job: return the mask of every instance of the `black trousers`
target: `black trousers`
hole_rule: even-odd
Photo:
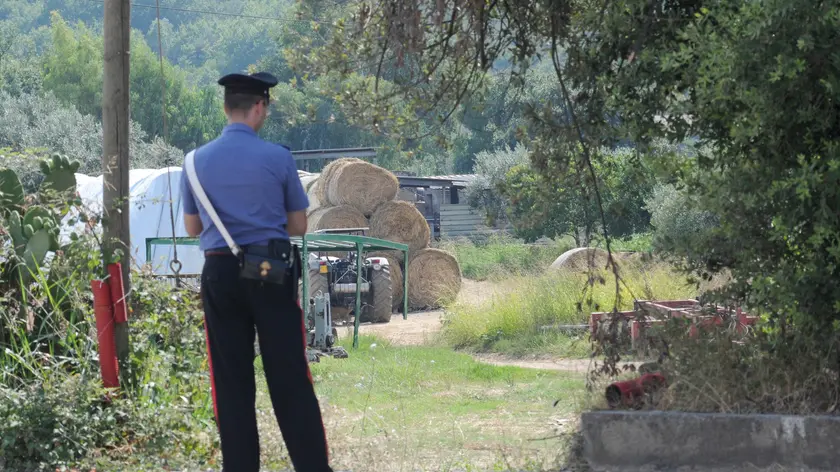
[[[207,255],[201,281],[212,376],[216,399],[215,405],[225,472],[259,472],[260,452],[255,405],[256,394],[254,360],[255,327],[259,334],[259,344],[273,409],[295,470],[299,472],[333,472],[328,463],[328,448],[320,410],[305,353],[306,344],[302,313],[296,301],[297,284],[277,285],[239,278],[238,259],[231,255]]]

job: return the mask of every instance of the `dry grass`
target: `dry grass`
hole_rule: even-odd
[[[838,341],[822,346],[795,334],[784,340],[764,335],[756,329],[743,336],[730,328],[720,328],[704,332],[698,338],[688,338],[684,324],[672,323],[656,332],[656,338],[668,341],[667,356],[661,364],[662,370],[669,382],[668,389],[650,400],[649,408],[667,410],[748,414],[753,413],[770,413],[803,415],[840,413],[840,387],[838,383]]]
[[[313,365],[313,373],[322,407],[335,470],[372,471],[424,470],[444,471],[454,469],[479,470],[554,470],[562,438],[557,438],[557,431],[572,423],[571,418],[585,400],[583,375],[482,364],[445,348],[417,347],[392,347],[377,339],[364,337],[358,351],[351,351],[349,359],[323,359],[322,363]],[[269,397],[262,381],[258,401],[265,467],[282,467],[285,454],[281,436],[272,416]]]
[[[307,211],[308,216],[321,207],[321,201],[319,196],[319,192],[320,185],[319,183],[320,179],[316,179],[307,186],[306,189],[307,196],[309,200],[310,205]]]
[[[575,248],[565,252],[552,262],[549,268],[551,270],[566,270],[585,271],[589,266],[598,267],[606,267],[609,255],[607,251],[599,248],[581,248]]]
[[[599,272],[604,281],[588,287],[586,273],[558,271],[540,276],[511,278],[506,284],[511,289],[492,298],[482,305],[456,303],[448,307],[443,336],[447,343],[454,348],[520,355],[539,353],[545,355],[576,357],[586,356],[590,352],[588,334],[572,335],[545,327],[560,325],[576,325],[588,323],[589,314],[594,311],[609,311],[616,303],[616,290],[615,279],[611,274]],[[665,264],[633,264],[625,266],[622,272],[623,281],[619,286],[618,309],[630,309],[635,299],[680,299],[693,296],[696,292],[695,287]]]

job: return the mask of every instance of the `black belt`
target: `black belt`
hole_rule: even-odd
[[[245,245],[241,246],[242,252],[246,254],[271,258],[282,258],[284,252],[288,258],[292,253],[292,246],[289,240],[281,240],[279,239],[270,241],[269,244],[253,245]],[[231,249],[226,247],[208,249],[204,252],[205,256],[233,256]]]
[[[241,247],[242,252],[244,253],[268,257],[270,253],[269,247],[264,245],[255,246],[254,244],[250,246],[245,246]],[[230,248],[215,248],[204,251],[205,256],[233,256],[233,253]]]

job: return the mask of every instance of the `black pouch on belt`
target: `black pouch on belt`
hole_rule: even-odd
[[[266,246],[245,246],[239,255],[240,265],[240,277],[245,279],[256,280],[268,283],[281,285],[286,283],[292,279],[295,264],[293,251],[294,247],[288,240],[273,240]]]

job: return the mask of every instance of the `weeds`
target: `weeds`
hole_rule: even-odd
[[[98,357],[95,333],[90,331],[92,308],[77,305],[82,319],[64,324],[61,341],[54,346],[62,355],[51,355],[36,349],[38,336],[20,332],[15,337],[19,344],[16,352],[10,347],[0,359],[0,439],[0,454],[9,470],[43,470],[59,467],[93,467],[116,462],[124,465],[140,459],[147,466],[170,466],[180,464],[212,464],[216,448],[212,404],[209,388],[202,322],[194,297],[173,292],[166,284],[135,274],[134,280],[132,332],[132,361],[136,382],[135,388],[122,388],[122,394],[108,396],[102,387],[97,362]]]
[[[777,335],[757,330],[741,336],[731,329],[722,328],[701,332],[700,336],[692,338],[686,335],[685,326],[679,323],[671,323],[658,332],[658,339],[667,343],[667,354],[660,367],[669,384],[668,389],[656,396],[648,407],[654,409],[705,412],[737,413],[741,414],[764,413],[810,415],[815,414],[837,414],[840,403],[840,388],[838,384],[838,339],[830,346],[817,345],[806,337],[797,334],[780,339]]]
[[[456,304],[447,308],[442,335],[447,344],[455,348],[518,354],[537,353],[577,357],[585,356],[589,351],[588,331],[579,328],[574,334],[572,326],[587,324],[592,311],[611,311],[616,301],[615,285],[611,274],[601,273],[601,282],[587,287],[587,274],[562,272],[546,274],[539,277],[523,277],[507,282],[515,287],[504,294],[479,305]],[[623,281],[620,285],[618,309],[631,309],[634,299],[670,299],[691,297],[696,294],[695,288],[666,265],[628,264],[622,273]]]

